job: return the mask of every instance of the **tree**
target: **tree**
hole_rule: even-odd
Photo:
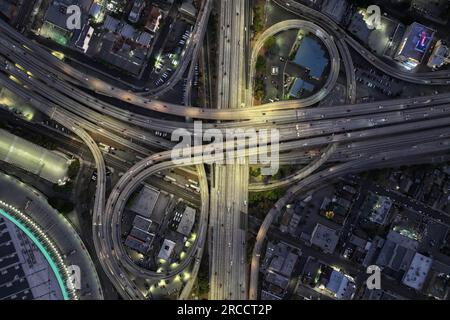
[[[72,191],[73,187],[74,187],[72,181],[71,183],[70,181],[63,185],[55,184],[53,184],[53,188],[52,188],[54,192],[61,193],[68,193]]]
[[[59,198],[53,197],[54,198],[50,198],[48,202],[52,207],[62,214],[67,214],[71,212],[74,208],[74,204],[71,202]]]
[[[208,260],[206,256],[202,261],[200,265],[199,271],[197,277],[198,293],[200,297],[201,297],[208,294],[210,289],[209,284],[209,267],[207,262]]]
[[[261,168],[250,168],[250,176],[256,178],[260,176],[261,174]]]
[[[249,193],[249,214],[254,215],[259,219],[264,219],[266,214],[272,209],[276,201],[286,192],[286,188],[283,188],[274,190],[256,193]]]
[[[264,91],[260,89],[257,89],[255,93],[255,98],[260,101],[263,100],[264,96]]]
[[[77,176],[80,169],[80,162],[78,159],[74,159],[76,160],[72,161],[68,169],[68,175],[70,179],[74,179]]]
[[[200,296],[207,294],[209,291],[209,279],[204,277],[199,277],[198,280],[198,292]]]
[[[256,7],[254,11],[254,16],[252,28],[255,33],[258,33],[262,31],[264,27],[264,7],[260,5]]]
[[[269,37],[266,41],[264,45],[267,50],[271,50],[276,46],[277,42],[276,41],[276,37],[274,36],[270,36],[272,37]]]
[[[266,61],[264,57],[262,56],[258,56],[256,64],[256,72],[260,74],[265,72],[266,68]]]

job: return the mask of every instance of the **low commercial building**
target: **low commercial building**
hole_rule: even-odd
[[[179,10],[181,15],[185,18],[190,21],[195,21],[197,14],[197,10],[193,4],[193,1],[191,0],[184,0]]]
[[[450,8],[449,9],[450,4],[448,0],[411,0],[410,11],[427,19],[434,22],[444,25],[448,23],[448,19],[449,17],[448,13]]]
[[[121,24],[119,20],[108,15],[105,20],[102,26],[102,28],[110,32],[115,33],[119,31],[119,28]]]
[[[330,294],[333,298],[340,300],[351,300],[356,292],[356,286],[352,279],[348,276],[341,272],[333,270],[326,286],[326,289]]]
[[[160,26],[161,20],[163,18],[162,11],[157,7],[153,6],[149,11],[146,23],[145,25],[145,29],[150,32],[155,33],[157,32]]]
[[[85,25],[77,40],[75,44],[76,47],[84,53],[86,53],[87,52],[89,48],[90,42],[94,33],[94,28],[88,25]]]
[[[137,77],[141,76],[144,69],[148,62],[148,56],[154,36],[147,32],[138,30],[131,25],[120,21],[110,16],[106,16],[105,21],[101,27],[103,33],[96,39],[96,43],[88,54],[129,74]]]
[[[143,241],[134,237],[131,235],[130,235],[126,238],[125,242],[125,246],[140,253],[145,254],[148,252],[149,248],[149,244],[145,241]]]
[[[426,293],[430,296],[434,297],[435,299],[442,300],[448,300],[449,295],[450,291],[450,273],[449,266],[435,260],[433,260],[433,264],[429,273],[427,283],[424,287],[426,287]],[[444,271],[439,266],[443,266]],[[438,267],[436,269],[436,264]]]
[[[270,301],[272,301],[281,300],[282,298],[269,291],[265,290],[262,290],[261,293],[261,300]]]
[[[152,243],[155,236],[155,232],[150,232],[152,225],[152,221],[139,215],[136,215],[133,221],[132,228],[128,236],[125,241],[125,245],[131,249],[141,253],[146,254],[151,246]]]
[[[139,45],[145,47],[149,47],[152,40],[154,36],[144,31],[136,30],[132,25],[122,22],[117,19],[110,16],[107,16],[104,23],[101,28],[109,32],[119,36],[124,40],[131,44],[135,43],[133,44]],[[115,40],[117,41],[120,39],[116,38]]]
[[[362,212],[367,215],[368,219],[372,222],[379,225],[385,225],[389,217],[389,214],[393,205],[393,201],[389,198],[384,196],[378,196],[370,192],[366,199],[364,204],[361,209]]]
[[[150,233],[136,227],[133,227],[130,234],[133,237],[144,242],[149,245],[151,245],[152,240],[153,242],[154,234],[150,234]]]
[[[154,36],[146,32],[140,32],[142,33],[138,33],[136,37],[134,39],[135,43],[143,47],[150,47],[151,44],[154,37]]]
[[[153,211],[158,200],[160,193],[159,191],[146,184],[141,190],[138,195],[136,199],[132,204],[130,209],[134,212],[146,218],[150,218]]]
[[[295,78],[293,81],[288,94],[290,98],[294,98],[299,99],[306,93],[306,94],[310,94],[314,91],[315,87],[311,84],[304,80],[300,78]]]
[[[165,239],[163,245],[162,245],[158,255],[158,259],[163,259],[169,262],[176,245],[176,243],[171,240],[167,239]]]
[[[286,277],[290,277],[296,264],[298,259],[298,255],[292,252],[287,252],[286,251],[287,255],[278,255],[272,259],[272,261],[269,267],[269,273],[277,273],[282,275]]]
[[[400,300],[403,299],[399,296],[381,289],[380,290],[376,289],[370,290],[366,288],[364,293],[363,300],[378,300],[382,301],[395,300]]]
[[[421,64],[425,56],[430,48],[434,38],[435,32],[434,30],[416,22],[415,22],[409,26],[404,34],[403,39],[395,56],[395,60],[399,61],[406,69],[411,70],[415,68]]]
[[[146,232],[148,232],[149,231],[151,226],[152,226],[152,221],[143,217],[139,215],[136,215],[134,220],[133,222],[133,226],[142,230]]]
[[[403,278],[402,283],[409,287],[419,291],[422,289],[426,281],[428,275],[430,271],[433,260],[430,258],[423,255],[419,253],[416,253],[412,261],[408,270],[405,274]]]
[[[79,39],[79,36],[83,29],[88,23],[88,14],[94,0],[53,0],[46,12],[44,18],[44,22],[39,31],[39,35],[46,38],[49,38],[59,44],[64,46],[69,45],[72,38],[76,41]],[[68,12],[68,8],[73,5],[76,5],[80,10],[80,24],[79,28],[72,28],[68,23],[71,17],[71,13]]]
[[[118,33],[124,38],[127,39],[133,39],[136,31],[134,27],[128,24],[122,24],[120,29]]]
[[[287,289],[291,277],[299,257],[292,249],[293,248],[282,242],[277,244],[269,243],[265,257],[265,261],[263,262],[265,271],[265,275],[264,279],[270,287],[275,288],[281,293]],[[274,293],[271,289],[268,291]]]
[[[13,21],[17,16],[20,7],[23,3],[23,1],[21,0],[2,0],[4,1],[0,1],[0,14],[4,17],[9,21]]]
[[[368,15],[366,10],[362,9],[352,15],[350,22],[347,28],[352,35],[363,43],[372,51],[378,55],[387,57],[393,59],[399,45],[405,32],[406,28],[402,23],[394,18],[387,15],[381,15],[380,24],[376,26],[372,26],[372,20],[368,19],[371,15]]]
[[[283,290],[286,290],[288,286],[289,282],[289,278],[280,274],[271,272],[270,272],[266,275],[265,279],[267,282],[280,288]]]
[[[450,63],[450,49],[446,44],[445,46],[441,40],[439,40],[436,45],[433,51],[427,64],[428,67],[434,69],[438,69],[445,65]]]
[[[326,253],[330,253],[331,255],[335,251],[339,238],[337,231],[328,227],[318,223],[314,229],[311,236],[310,243],[322,249]]]
[[[178,226],[177,231],[178,232],[186,237],[189,236],[192,231],[195,222],[196,210],[188,206],[186,206],[180,222]]]
[[[142,69],[146,60],[146,53],[140,49],[136,49],[132,50],[130,46],[126,44],[123,44],[118,51],[107,51],[101,56],[103,60],[107,62],[113,66],[126,72],[134,76],[138,76]]]
[[[98,23],[102,22],[105,17],[105,10],[101,3],[95,2],[94,2],[89,10],[89,16],[93,18],[96,23]]]
[[[383,268],[386,267],[392,270],[397,271],[404,271],[408,270],[409,266],[417,250],[419,243],[415,240],[407,237],[395,231],[391,231],[388,235],[386,240],[384,243],[382,248],[376,261],[376,265],[377,265]]]
[[[331,18],[336,22],[339,24],[342,23],[345,17],[348,16],[347,14],[350,8],[350,6],[347,0],[324,0],[322,4],[322,12],[329,16]]]

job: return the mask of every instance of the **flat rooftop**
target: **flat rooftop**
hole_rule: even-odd
[[[160,194],[160,192],[148,185],[145,185],[139,193],[135,202],[132,204],[130,209],[134,212],[146,218],[150,218],[157,202]]]
[[[432,259],[423,255],[419,253],[416,253],[412,261],[409,269],[405,275],[402,282],[407,286],[420,291],[423,287],[426,280],[432,264]]]
[[[406,31],[396,56],[396,59],[401,60],[406,60],[411,59],[421,63],[430,47],[434,37],[435,31],[421,24],[415,22],[409,26]]]

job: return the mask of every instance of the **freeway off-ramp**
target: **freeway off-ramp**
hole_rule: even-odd
[[[126,254],[117,228],[125,202],[133,190],[152,173],[175,167],[168,152],[153,155],[137,164],[127,172],[113,190],[106,205],[105,184],[106,180],[104,159],[96,143],[86,131],[98,133],[145,155],[151,154],[149,149],[129,142],[126,138],[137,140],[152,148],[169,150],[172,145],[144,130],[170,131],[176,128],[192,128],[192,124],[179,121],[169,121],[131,113],[97,99],[75,86],[80,84],[94,91],[163,114],[207,120],[235,121],[205,124],[205,128],[217,127],[222,129],[234,127],[276,128],[281,131],[281,152],[295,150],[299,152],[321,147],[326,151],[308,168],[282,183],[289,184],[305,178],[326,161],[344,161],[336,170],[314,175],[300,183],[317,181],[350,171],[349,167],[355,170],[363,170],[376,166],[397,163],[399,149],[403,152],[401,157],[425,155],[448,150],[448,121],[450,117],[450,94],[327,108],[306,108],[319,101],[329,93],[335,83],[342,59],[350,87],[348,98],[351,103],[355,98],[354,74],[351,70],[348,45],[365,56],[370,63],[403,80],[425,84],[447,84],[450,74],[446,72],[423,74],[407,74],[389,66],[363,49],[341,29],[323,15],[288,1],[283,5],[312,15],[314,22],[324,24],[324,28],[302,20],[289,20],[271,27],[256,41],[250,62],[251,78],[254,73],[254,63],[266,37],[287,29],[300,28],[316,29],[315,34],[321,37],[330,52],[332,63],[331,74],[326,85],[317,95],[305,100],[274,103],[261,106],[251,106],[251,89],[245,96],[245,108],[233,110],[228,107],[240,107],[241,71],[233,74],[233,59],[242,59],[242,19],[237,12],[243,13],[248,9],[242,0],[229,0],[223,6],[224,21],[232,21],[233,31],[229,33],[230,42],[223,40],[223,56],[226,62],[220,70],[230,76],[222,78],[224,91],[221,109],[204,109],[181,106],[149,99],[113,86],[70,67],[1,22],[0,54],[4,57],[2,61],[0,80],[3,85],[19,94],[41,111],[79,135],[94,155],[98,172],[97,187],[94,206],[93,235],[96,250],[104,269],[123,297],[142,300],[146,296],[139,290],[129,276],[156,279],[169,279],[192,264],[198,270],[206,235],[206,227],[209,214],[208,187],[203,166],[199,166],[203,205],[200,217],[201,222],[200,235],[185,261],[170,274],[159,274],[137,267]],[[226,201],[217,206],[215,216],[227,216],[228,208],[233,211],[222,240],[216,243],[226,247],[230,238],[233,243],[226,252],[235,265],[228,267],[222,264],[231,262],[215,261],[219,279],[213,280],[213,298],[226,298],[229,292],[233,298],[246,297],[245,276],[237,266],[245,246],[240,246],[237,230],[245,196],[239,193],[247,188],[248,178],[234,166],[229,172],[217,175],[219,185],[214,197],[232,186]],[[256,264],[252,264],[252,284],[249,297],[256,297],[255,276]],[[391,151],[386,155],[375,155],[382,150]],[[258,153],[257,148],[250,148],[249,153]],[[258,249],[264,237],[258,236]],[[240,203],[231,205],[233,197]],[[32,74],[22,71],[16,63]],[[235,181],[227,177],[238,176]],[[188,289],[182,294],[188,297]],[[18,82],[7,76],[13,75]],[[276,208],[281,209],[282,202]],[[232,276],[227,276],[228,269]]]

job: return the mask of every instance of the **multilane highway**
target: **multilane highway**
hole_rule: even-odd
[[[329,142],[329,137],[318,137],[315,142],[314,140],[308,143],[295,141],[291,142],[291,145],[287,144],[282,145],[282,150],[289,150],[292,148],[300,148],[303,146],[309,146],[307,145],[313,146],[322,145]],[[352,137],[347,134],[342,134],[340,135],[334,135],[333,138],[334,140],[339,141],[340,139],[344,140]],[[382,132],[381,128],[375,128],[370,130],[375,133],[378,131],[378,135],[386,134],[390,133],[388,131]],[[446,124],[445,119],[441,119],[440,125],[442,126]],[[360,133],[360,136],[370,137],[370,135]],[[426,123],[422,121],[423,128],[426,128]],[[422,118],[424,114],[419,114],[418,119]],[[433,121],[434,125],[439,125],[437,122]],[[432,112],[434,107],[429,107]],[[419,125],[415,125],[415,129],[417,129]],[[105,215],[108,217],[110,214]],[[322,139],[319,142],[318,139]],[[123,274],[122,272],[118,274]],[[357,136],[356,134],[353,136]]]
[[[279,215],[293,197],[301,192],[304,194],[308,191],[319,185],[330,181],[334,178],[351,173],[356,173],[370,169],[401,165],[427,163],[433,163],[436,158],[439,162],[448,158],[434,157],[430,159],[429,155],[439,151],[447,153],[450,147],[450,139],[445,141],[433,142],[410,148],[399,149],[395,151],[381,153],[361,160],[351,161],[328,168],[306,178],[290,188],[282,198],[278,200],[274,207],[269,212],[263,222],[258,232],[252,257],[249,294],[250,300],[256,300],[258,297],[258,285],[260,260],[266,235],[272,223]]]
[[[284,9],[313,21],[321,25],[326,27],[328,31],[338,39],[342,39],[348,46],[352,48],[371,64],[383,72],[388,74],[394,77],[408,82],[426,85],[446,85],[450,84],[450,70],[444,70],[433,72],[421,72],[415,73],[400,69],[385,62],[381,59],[365,48],[356,40],[349,35],[346,30],[326,15],[316,10],[298,2],[291,0],[273,0],[276,4]]]
[[[248,116],[241,117],[240,110],[235,110],[235,116],[232,117],[243,120],[247,118],[256,119],[263,127],[264,123],[267,126],[273,124],[291,121],[296,117],[298,121],[306,120],[302,114],[304,114],[292,109],[295,108],[304,107],[310,104],[296,101],[285,101],[272,104],[268,104],[264,107],[274,111],[262,112],[260,116],[254,111],[252,117]],[[156,121],[147,118],[146,120],[142,119],[138,125],[146,125],[146,127],[154,126],[161,130],[169,128],[165,130],[172,130],[179,127],[187,127],[191,129],[192,125],[184,124],[181,122],[172,122],[168,126],[166,122],[161,122],[160,126]],[[344,105],[342,107],[330,109],[311,109],[305,112],[304,115],[313,114],[317,117],[320,116],[324,116],[324,110],[328,112],[330,117],[333,116],[333,112],[344,109]],[[222,127],[249,126],[254,125],[255,120],[251,120],[240,123],[213,124],[212,127]],[[98,99],[89,98],[84,100],[88,102],[89,106],[93,106],[98,110],[102,110],[102,112],[109,112],[109,108],[103,104],[101,107],[96,104],[100,103]],[[347,109],[359,110],[360,105],[355,105],[353,106],[347,106]],[[134,117],[130,115],[130,117],[126,121],[134,123]],[[372,104],[372,111],[376,111],[377,104]],[[380,105],[381,107],[388,106],[391,101]],[[259,107],[255,107],[253,108],[245,108],[245,110],[254,110]],[[120,110],[116,110],[114,115],[120,114]],[[54,84],[60,82],[53,78],[53,80]],[[412,98],[408,100],[411,103],[416,100]],[[79,92],[76,92],[75,100],[78,96]],[[185,116],[188,112],[187,112],[182,114]],[[223,118],[220,115],[218,119]],[[70,90],[74,90],[72,87]]]
[[[140,298],[136,291],[133,291],[133,284],[126,278],[117,278],[114,276],[119,269],[117,264],[108,264],[106,260],[100,259],[103,253],[109,251],[105,247],[105,243],[100,235],[98,228],[102,225],[104,206],[106,196],[105,192],[106,184],[106,168],[102,154],[96,142],[88,135],[86,131],[79,126],[78,123],[72,120],[72,116],[63,110],[62,112],[56,108],[51,109],[36,100],[29,100],[37,109],[73,132],[88,146],[94,157],[97,169],[97,182],[96,193],[94,198],[93,213],[93,234],[94,244],[96,251],[100,256],[99,260],[111,280],[116,286],[122,296],[129,295],[134,298]],[[0,83],[11,91],[18,92],[17,88],[11,86],[11,84],[0,75]]]
[[[247,289],[247,283],[245,257],[246,249],[248,188],[249,178],[249,169],[247,160],[242,158],[242,162],[231,165],[213,165],[212,173],[209,233],[210,242],[209,246],[210,268],[210,284],[209,299],[214,300],[241,300],[246,299]],[[242,0],[227,0],[220,2],[220,14],[219,60],[217,104],[217,109],[237,109],[242,106],[245,95],[245,78],[244,74],[246,69],[245,56],[246,27],[246,16],[249,12],[248,1]]]
[[[20,95],[47,115],[78,133],[94,154],[99,174],[94,209],[94,236],[97,252],[104,269],[121,294],[126,298],[140,299],[145,297],[130,278],[170,279],[193,264],[198,269],[205,239],[209,202],[202,206],[200,236],[185,261],[175,271],[165,274],[156,274],[138,267],[129,259],[122,245],[118,226],[125,201],[141,182],[153,173],[178,166],[170,161],[170,153],[160,153],[143,160],[127,172],[113,190],[104,211],[105,195],[104,162],[95,142],[80,130],[98,132],[111,139],[119,138],[127,146],[127,140],[117,136],[120,126],[128,126],[120,121],[146,129],[163,129],[164,125],[192,128],[192,124],[157,119],[129,113],[125,118],[120,115],[121,109],[91,96],[75,86],[84,86],[96,92],[157,112],[196,119],[225,120],[241,120],[233,122],[211,123],[206,127],[226,128],[235,127],[278,128],[281,138],[280,151],[304,152],[317,148],[325,150],[318,160],[284,183],[289,184],[305,178],[325,162],[358,159],[352,162],[363,170],[374,162],[388,165],[395,162],[392,156],[380,157],[375,155],[382,150],[403,150],[405,157],[448,150],[448,123],[450,112],[448,94],[329,108],[297,109],[310,106],[318,100],[282,102],[251,107],[252,96],[245,93],[243,80],[244,13],[249,8],[241,1],[228,0],[223,6],[223,21],[230,21],[233,28],[222,35],[224,65],[221,70],[223,94],[220,99],[221,109],[204,109],[180,106],[143,98],[86,75],[70,67],[1,22],[0,53],[5,57],[0,76],[1,83]],[[225,250],[228,261],[221,260],[212,269],[212,298],[242,298],[246,296],[246,279],[242,259],[245,246],[245,235],[242,231],[242,212],[245,218],[248,183],[248,166],[242,172],[233,165],[215,176],[220,187],[211,193],[211,198],[226,193],[222,199],[211,200],[211,209],[217,203],[211,227],[223,221],[227,224],[217,243],[229,248]],[[159,143],[144,131],[133,127],[127,127],[126,136],[142,142],[152,140],[149,145],[167,149],[169,145]],[[442,73],[407,75],[424,84],[444,84],[446,74]],[[347,73],[351,62],[342,43],[337,42]],[[333,64],[332,76],[340,63],[336,47],[330,44]],[[202,189],[202,199],[208,199],[206,173],[199,173]],[[286,21],[286,28],[308,24],[298,20]],[[102,113],[108,114],[113,120],[108,119],[103,128],[99,129]],[[326,41],[336,40],[320,28],[318,34]],[[260,52],[257,46],[252,53],[251,69],[254,69],[255,52]],[[332,82],[321,93],[322,98],[331,90]],[[255,146],[249,146],[249,154],[259,152]],[[351,102],[355,96],[353,86],[348,97]],[[244,100],[247,108],[232,110],[227,108],[241,107]],[[32,76],[14,64],[19,62]],[[421,142],[434,141],[423,149]],[[280,158],[289,161],[289,154],[282,154]],[[349,84],[353,82],[353,75],[347,75]],[[325,19],[314,12],[315,19]],[[283,29],[280,25],[270,31]],[[189,288],[182,294],[187,298]],[[341,35],[348,45],[350,40]],[[251,298],[255,290],[252,286]]]
[[[130,174],[123,178],[129,181],[123,181],[118,184],[117,188],[117,192],[114,197],[121,200],[122,202],[126,201],[134,188],[150,175],[155,172],[175,166],[172,162],[164,162],[159,165],[155,164],[160,161],[166,161],[170,159],[170,155],[167,153],[163,153],[145,160],[138,164],[129,171]],[[409,147],[402,152],[403,157],[408,155],[413,156],[418,151],[423,150],[421,146],[414,145]],[[439,151],[448,147],[447,143],[433,141],[436,150],[434,152]],[[118,207],[112,214],[110,213],[108,207],[106,216],[111,217],[111,215],[120,215],[122,208]],[[410,134],[410,139],[416,139],[416,141],[421,141],[421,134],[414,133],[416,134]],[[402,145],[400,140],[400,144],[394,144],[396,150],[398,151]],[[448,129],[447,131],[447,135],[439,135],[439,138],[446,140],[444,138],[448,137]],[[249,149],[249,152],[258,152],[257,148]],[[314,171],[316,168],[311,167],[310,172]],[[380,148],[378,145],[374,152],[378,147],[378,152],[381,152]],[[374,155],[371,155],[369,159],[373,159]],[[430,149],[430,148],[426,149],[427,153]],[[200,163],[206,159],[202,159]],[[118,243],[119,247],[122,244]],[[120,219],[116,219],[118,222]]]
[[[76,78],[77,82],[82,82],[89,86],[90,89],[100,94],[102,90],[104,94],[144,108],[150,110],[178,116],[201,119],[229,120],[262,119],[271,120],[271,116],[277,116],[276,111],[288,109],[293,109],[310,105],[302,103],[302,101],[286,101],[263,105],[230,112],[230,110],[224,109],[219,110],[213,109],[191,108],[142,98],[130,92],[115,87],[95,78],[86,76],[79,71],[72,68],[56,58],[39,48],[35,48],[36,44],[19,34],[3,23],[0,23],[0,26],[6,34],[16,39],[19,46],[24,43],[27,48],[32,48],[38,52],[39,56],[46,55],[44,59],[40,58],[41,62],[47,61],[62,71],[57,75],[63,78]],[[414,74],[413,77],[418,77],[423,78],[418,74]],[[29,51],[29,56],[34,51]],[[431,79],[432,75],[427,76]]]

